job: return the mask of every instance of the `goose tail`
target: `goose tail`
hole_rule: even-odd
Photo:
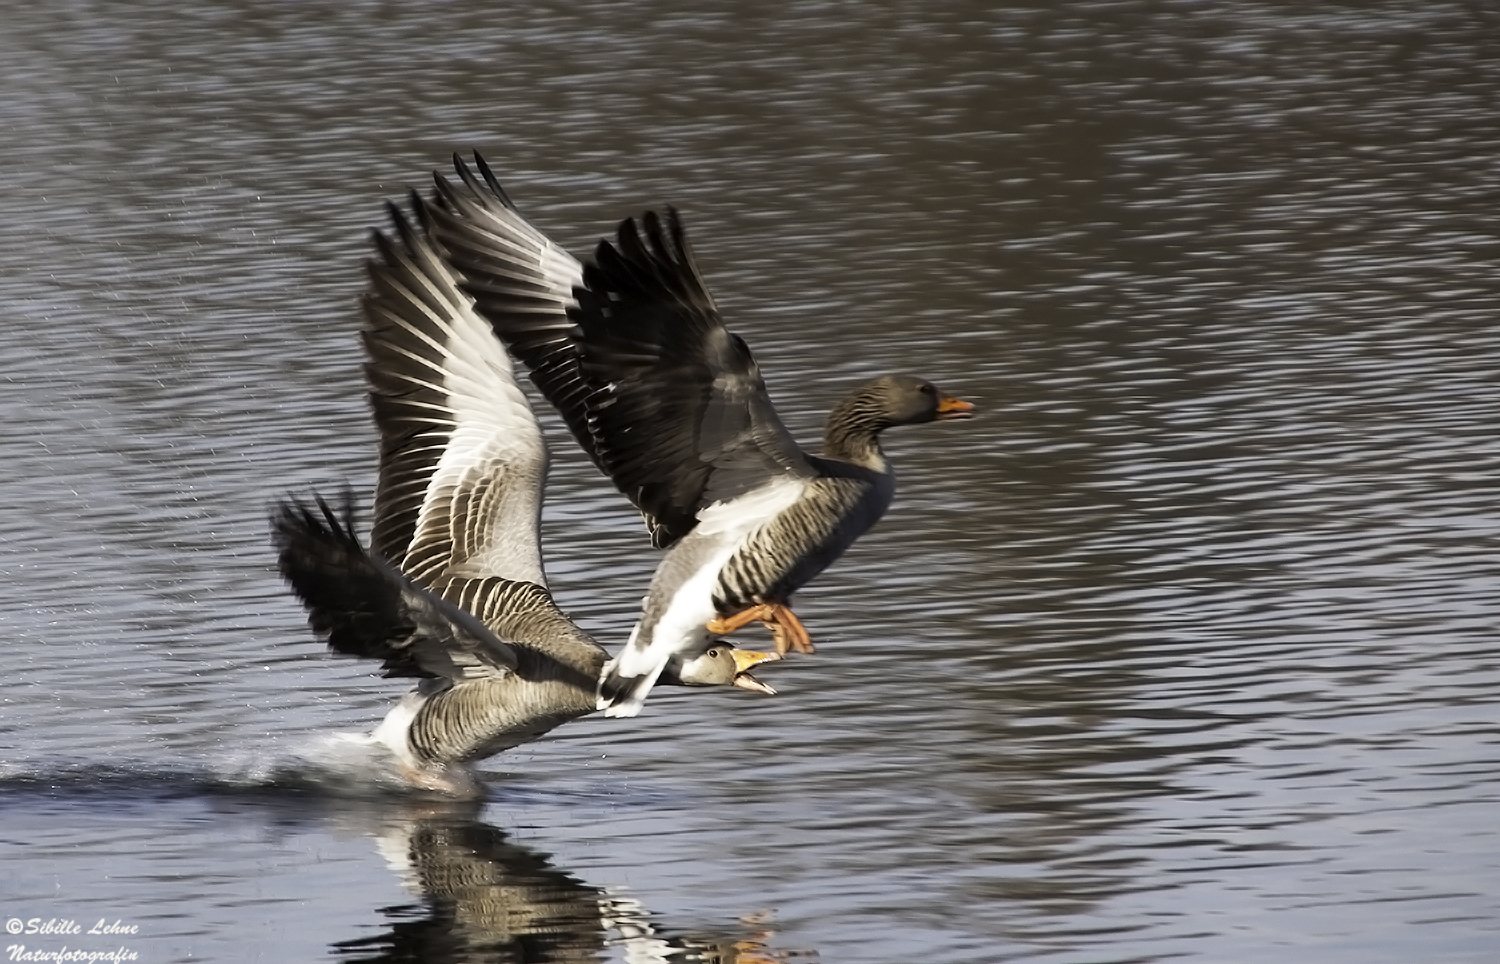
[[[597,707],[608,717],[633,717],[639,714],[648,695],[664,668],[664,663],[642,673],[631,673],[630,668],[621,665],[622,659],[618,657],[606,663],[602,670],[597,695]]]

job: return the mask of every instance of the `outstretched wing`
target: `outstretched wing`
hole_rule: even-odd
[[[334,510],[321,496],[314,507],[292,500],[273,507],[271,522],[280,570],[308,610],[313,630],[326,638],[331,649],[342,654],[381,660],[387,677],[439,677],[456,681],[510,673],[517,665],[516,652],[469,613],[422,588],[383,561],[365,551],[354,533],[352,496],[345,494],[341,513]]]
[[[582,374],[577,327],[566,312],[575,302],[573,289],[582,282],[582,265],[542,233],[520,214],[479,154],[474,155],[479,178],[457,154],[453,162],[461,184],[455,185],[435,172],[436,193],[424,210],[424,218],[450,264],[464,273],[464,287],[511,353],[525,365],[537,387],[562,417],[586,454],[598,465],[598,458],[588,420],[588,400],[593,391]]]
[[[693,528],[702,508],[751,490],[781,474],[811,475],[810,467],[776,415],[746,344],[726,330],[695,266],[676,211],[623,222],[616,243],[600,242],[594,264],[582,269],[519,214],[483,162],[476,156],[482,182],[457,158],[458,186],[438,176],[438,195],[426,215],[448,261],[464,276],[463,286],[503,340],[528,367],[545,397],[558,409],[588,455],[643,513],[657,547],[670,545]]]
[[[579,303],[569,314],[579,324],[585,375],[599,393],[589,402],[600,463],[622,491],[646,514],[656,546],[667,547],[695,527],[702,509],[752,491],[781,476],[811,476],[812,469],[776,414],[747,344],[727,330],[698,273],[676,211],[668,207],[664,220],[653,212],[621,223],[614,245],[602,240],[576,294]]]
[[[372,541],[376,553],[395,562],[408,577],[429,588],[458,579],[496,578],[545,586],[539,546],[539,515],[547,455],[534,415],[513,376],[510,358],[425,236],[392,205],[394,238],[374,233],[379,258],[368,263],[369,289],[363,303],[366,321],[363,337],[368,359],[365,370],[381,446]]]

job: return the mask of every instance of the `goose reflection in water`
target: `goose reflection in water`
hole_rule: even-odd
[[[788,960],[788,954],[767,948],[768,931],[754,918],[745,918],[746,931],[740,935],[679,933],[657,925],[639,901],[622,892],[596,887],[553,865],[545,855],[511,841],[501,829],[477,819],[477,804],[438,803],[412,806],[399,822],[383,827],[374,835],[381,853],[409,891],[423,903],[382,909],[393,920],[383,934],[335,942],[331,949],[344,960],[367,962],[447,962],[512,961],[599,964],[607,950],[631,964],[704,961],[719,964],[766,964]]]

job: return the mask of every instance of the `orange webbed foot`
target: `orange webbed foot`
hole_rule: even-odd
[[[748,624],[757,621],[764,622],[773,618],[775,608],[770,604],[763,603],[750,606],[729,616],[717,616],[706,624],[707,631],[719,635],[728,635]]]
[[[750,606],[732,615],[715,617],[706,624],[708,631],[720,635],[727,635],[751,622],[758,621],[766,625],[772,634],[777,653],[782,656],[792,649],[802,653],[813,653],[814,647],[806,628],[788,606],[777,603],[763,603]]]

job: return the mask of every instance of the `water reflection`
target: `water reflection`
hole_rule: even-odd
[[[662,923],[641,898],[625,888],[594,886],[483,818],[486,807],[536,807],[534,792],[512,784],[491,803],[423,800],[365,788],[364,796],[342,796],[319,785],[313,773],[284,764],[254,773],[141,760],[107,767],[85,762],[0,775],[0,814],[12,828],[66,826],[53,861],[62,881],[70,878],[69,865],[82,859],[95,872],[123,880],[176,880],[199,900],[259,905],[267,931],[298,929],[328,938],[350,924],[313,911],[309,921],[295,919],[311,865],[341,865],[335,877],[354,895],[362,936],[331,939],[330,953],[349,962],[554,962],[560,964],[622,960],[634,964],[705,961],[717,964],[768,964],[787,960],[790,953],[774,949],[766,912],[699,928]],[[167,932],[160,922],[178,918],[181,900],[160,886],[137,893],[134,907],[115,901],[87,904],[72,886],[48,899],[40,891],[14,890],[0,884],[0,899],[23,917],[122,917],[138,925],[141,958],[215,959],[214,947]],[[348,842],[371,841],[366,853],[384,863],[415,903],[356,902],[388,891],[350,871]],[[234,897],[217,891],[223,873],[210,868],[248,862],[264,868],[254,886]],[[265,870],[290,858],[292,885]],[[158,839],[149,856],[133,853],[141,836]],[[181,828],[171,840],[156,838],[162,822]],[[276,949],[267,939],[258,949],[274,958]],[[566,795],[551,795],[548,802],[567,807]]]
[[[407,805],[400,821],[386,823],[373,833],[381,853],[405,886],[422,903],[381,908],[389,923],[381,934],[333,942],[332,950],[346,960],[365,963],[499,961],[598,962],[606,949],[619,949],[631,964],[696,961],[755,964],[786,960],[786,955],[767,948],[765,930],[740,935],[691,933],[658,926],[642,903],[627,892],[596,887],[555,866],[545,854],[513,841],[505,832],[479,818],[480,805],[450,802]]]

